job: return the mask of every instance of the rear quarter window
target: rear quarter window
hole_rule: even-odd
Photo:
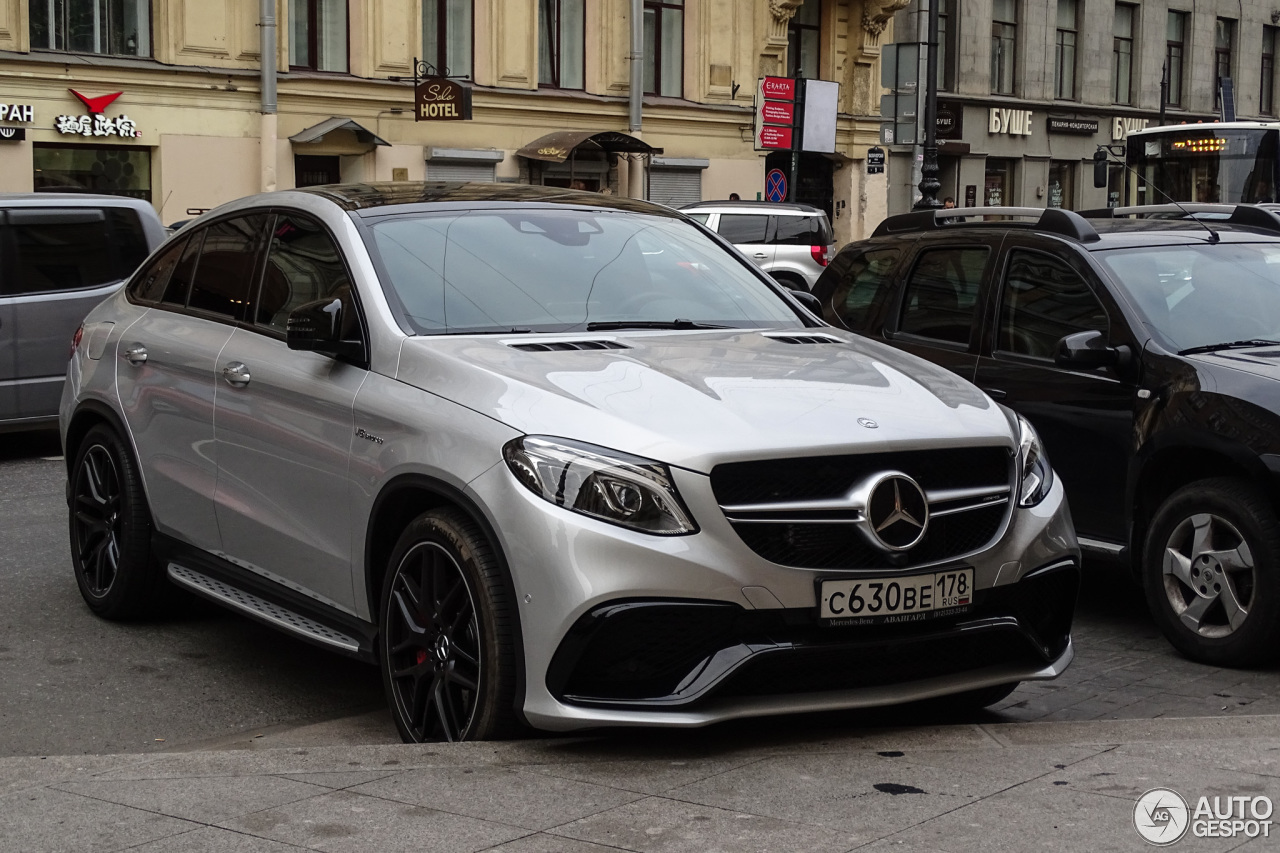
[[[130,208],[51,207],[45,208],[15,208],[7,211],[8,226],[15,255],[13,268],[16,274],[0,282],[0,293],[14,294],[71,291],[98,287],[128,278],[149,252],[139,215]]]
[[[820,245],[825,246],[831,243],[831,233],[824,216],[790,216],[778,215],[776,219],[776,236],[773,242],[782,245],[803,245],[807,246]]]

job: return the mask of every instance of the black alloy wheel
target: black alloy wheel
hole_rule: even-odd
[[[106,618],[121,619],[149,615],[159,603],[166,585],[161,568],[152,558],[150,544],[152,530],[150,512],[135,463],[126,445],[112,429],[99,425],[88,432],[78,450],[72,470],[69,512],[69,532],[75,578],[84,600],[95,613]]]
[[[477,527],[466,518],[450,511],[433,511],[419,517],[405,530],[393,553],[383,593],[380,632],[380,657],[387,698],[399,732],[406,742],[484,740],[507,736],[515,729],[514,690],[514,650],[506,592],[493,551]]]
[[[1177,491],[1161,506],[1150,526],[1143,554],[1144,583],[1148,604],[1158,625],[1177,650],[1195,661],[1220,666],[1249,666],[1273,660],[1280,652],[1280,532],[1275,511],[1264,494],[1246,481],[1222,478],[1198,482]]]

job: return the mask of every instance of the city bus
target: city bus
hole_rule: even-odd
[[[1276,183],[1280,150],[1280,122],[1225,122],[1170,125],[1133,131],[1126,138],[1126,169],[1112,168],[1109,183],[1109,205],[1160,204],[1171,202],[1257,203],[1278,201]]]

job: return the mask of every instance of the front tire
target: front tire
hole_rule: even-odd
[[[101,424],[89,430],[76,453],[70,477],[69,531],[73,566],[78,588],[91,611],[104,618],[116,620],[149,616],[158,608],[167,585],[162,568],[153,558],[151,547],[152,522],[146,496],[131,452],[117,432]]]
[[[1181,654],[1195,661],[1218,666],[1245,667],[1267,662],[1280,654],[1280,528],[1272,505],[1255,486],[1240,480],[1223,478],[1196,482],[1174,493],[1158,510],[1148,530],[1143,555],[1144,588],[1152,615],[1166,637]]]
[[[392,553],[381,599],[379,653],[386,696],[399,733],[405,742],[488,740],[510,736],[516,730],[514,616],[494,550],[476,524],[454,510],[435,510],[418,517],[405,529]]]

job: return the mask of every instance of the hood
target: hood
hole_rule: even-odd
[[[1224,350],[1219,352],[1188,355],[1183,357],[1200,365],[1215,370],[1226,368],[1251,374],[1260,378],[1276,380],[1280,378],[1280,347],[1268,346],[1251,349]]]
[[[588,335],[438,336],[405,339],[396,378],[496,419],[523,433],[563,437],[611,448],[703,472],[724,461],[965,445],[1015,445],[1006,414],[974,386],[941,368],[873,341],[825,328],[786,332],[733,330],[617,333]],[[570,349],[588,342],[599,349]],[[826,342],[788,342],[817,337]]]

